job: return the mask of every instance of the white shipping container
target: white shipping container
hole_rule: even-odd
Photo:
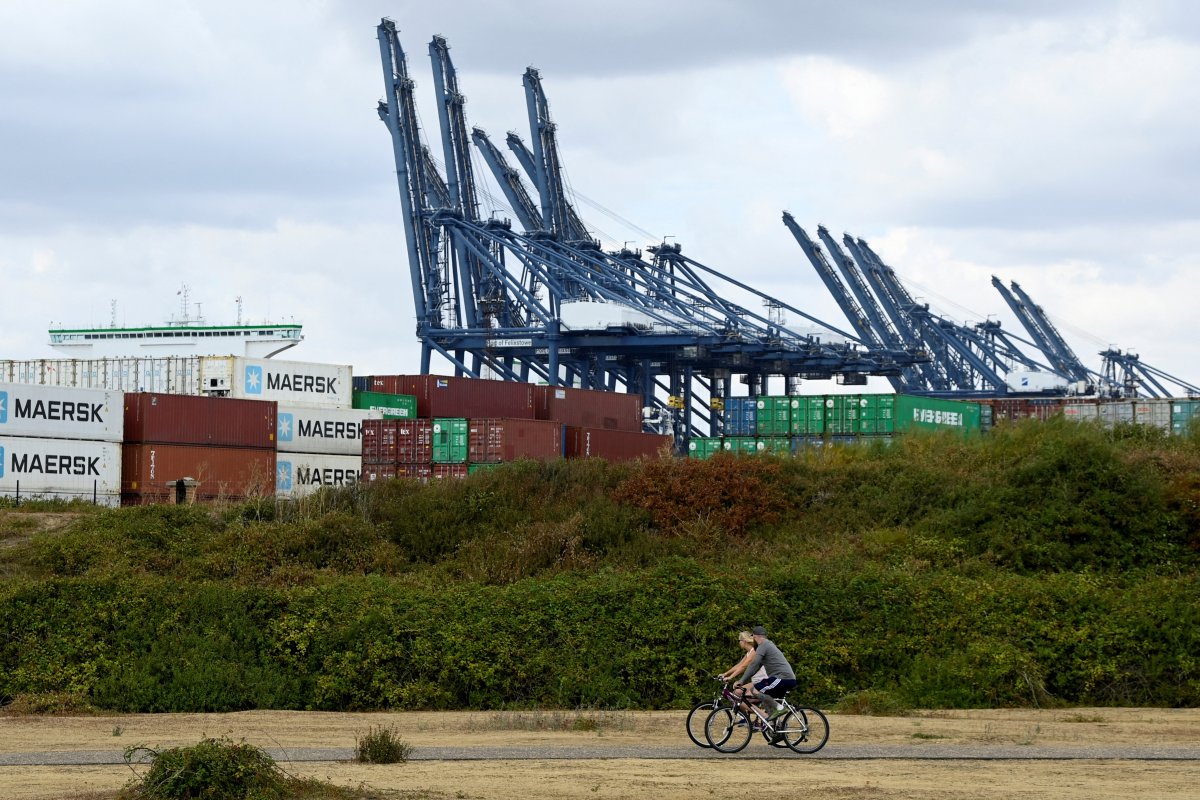
[[[95,500],[103,505],[119,505],[121,478],[121,447],[120,443],[22,437],[0,437],[0,496],[30,498]]]
[[[1096,420],[1100,414],[1096,402],[1081,402],[1079,403],[1070,403],[1062,405],[1062,415],[1069,420],[1078,421],[1087,421]]]
[[[356,484],[360,479],[362,465],[360,457],[293,453],[278,453],[276,464],[276,497],[297,498],[311,494],[324,487],[338,487]]]
[[[279,405],[277,411],[277,450],[281,453],[306,453],[351,456],[362,456],[362,422],[367,419],[382,419],[381,412],[364,409],[343,409],[313,408],[289,405]]]
[[[1129,401],[1116,401],[1114,402],[1102,402],[1098,407],[1099,417],[1107,425],[1113,425],[1122,422],[1128,423],[1133,421],[1133,404]]]
[[[123,438],[124,422],[123,393],[114,391],[86,389],[14,383],[0,383],[0,436],[71,439],[120,442]]]
[[[324,408],[352,408],[352,371],[350,366],[239,357],[202,357],[201,362],[201,381],[203,394],[225,394],[234,398],[268,400],[287,405]]]
[[[1149,399],[1136,401],[1133,407],[1133,416],[1136,423],[1158,428],[1167,432],[1171,432],[1171,412],[1173,400],[1169,399]]]
[[[200,358],[192,356],[176,357],[122,357],[87,359],[0,360],[0,382],[132,392],[150,392],[176,394],[197,394],[200,390]]]

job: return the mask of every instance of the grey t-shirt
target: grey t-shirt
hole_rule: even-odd
[[[756,646],[756,656],[743,673],[741,682],[750,682],[751,678],[760,667],[764,669],[769,677],[775,677],[795,680],[795,674],[790,665],[777,646],[767,638]]]

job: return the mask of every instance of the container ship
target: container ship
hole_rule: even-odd
[[[230,325],[209,325],[198,309],[191,313],[188,287],[184,286],[179,293],[181,300],[181,314],[160,325],[137,327],[120,327],[116,324],[115,301],[112,323],[107,327],[81,328],[50,328],[49,333],[51,348],[71,359],[94,359],[144,357],[208,356],[229,355],[257,358],[271,358],[303,342],[302,325],[297,323],[243,323],[240,297],[237,323]]]

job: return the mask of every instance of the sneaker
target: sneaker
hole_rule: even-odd
[[[754,722],[752,728],[754,732],[762,732],[764,729],[763,723],[759,722]]]

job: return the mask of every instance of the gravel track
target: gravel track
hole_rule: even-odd
[[[1200,749],[1187,747],[1123,746],[1097,746],[1075,747],[998,745],[994,746],[951,746],[932,744],[909,746],[881,745],[829,745],[817,754],[799,755],[787,750],[767,747],[756,742],[738,754],[723,754],[691,745],[468,747],[415,747],[409,758],[414,761],[484,761],[644,759],[655,760],[680,760],[714,758],[760,760],[811,759],[834,760],[882,760],[1065,761],[1088,760],[1166,761],[1200,761]],[[123,751],[73,751],[18,752],[0,753],[0,766],[68,766],[124,764]],[[343,762],[352,760],[355,751],[350,748],[264,748],[278,762]]]

